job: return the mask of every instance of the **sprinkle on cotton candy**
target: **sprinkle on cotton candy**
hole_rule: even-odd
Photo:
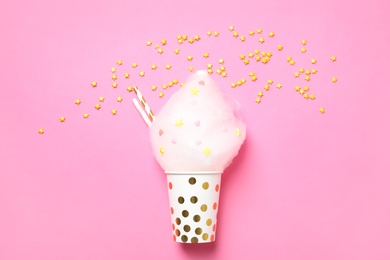
[[[214,81],[209,77],[205,71],[199,71],[191,76],[183,87],[173,95],[155,118],[150,128],[150,134],[153,152],[158,162],[165,171],[195,172],[210,171],[214,171],[223,172],[237,154],[246,136],[246,126],[241,119],[238,112],[239,104],[233,100],[230,96],[224,95]]]

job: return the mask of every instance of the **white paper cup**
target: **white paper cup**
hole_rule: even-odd
[[[221,176],[222,172],[194,172],[190,173],[176,172],[166,172],[167,176],[168,191],[170,204],[173,239],[177,242],[182,243],[206,243],[215,241],[216,237],[217,217],[219,202]]]

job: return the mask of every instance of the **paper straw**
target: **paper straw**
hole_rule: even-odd
[[[152,122],[154,119],[154,115],[152,111],[147,103],[145,99],[142,95],[138,88],[135,85],[134,89],[138,98],[144,107],[147,114],[151,119]]]
[[[134,105],[142,117],[145,122],[148,126],[149,128],[151,124],[152,123],[145,112],[144,111],[141,107],[139,103],[136,98],[133,98],[132,101]]]

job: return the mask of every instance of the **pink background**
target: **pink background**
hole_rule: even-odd
[[[36,1],[0,1],[0,259],[310,259],[390,259],[390,239],[389,88],[388,84],[390,25],[388,1],[302,1],[169,1],[59,1],[40,0]],[[242,113],[248,125],[247,139],[239,155],[223,175],[217,239],[213,244],[183,245],[172,242],[168,198],[164,174],[152,156],[146,127],[130,102],[135,93],[126,93],[126,85],[139,85],[156,114],[175,89],[168,89],[163,100],[150,90],[150,85],[164,83],[176,77],[184,81],[188,75],[186,55],[192,54],[195,58],[192,64],[199,69],[206,60],[200,56],[205,51],[211,52],[210,61],[216,64],[217,57],[225,58],[228,76],[225,80],[214,73],[213,77],[242,104]],[[293,74],[300,66],[313,67],[307,60],[317,58],[318,75],[309,82],[317,100],[305,100],[292,89],[305,81],[293,79]],[[237,58],[255,48],[273,49],[273,60],[265,66],[254,62],[245,67]],[[259,105],[253,101],[269,77],[284,84],[280,91],[273,86]],[[257,71],[259,80],[234,89],[229,87],[230,83],[248,75],[250,70]],[[179,45],[175,42],[176,34],[201,35],[200,43]],[[169,41],[162,56],[153,49],[144,45],[149,39],[156,43],[164,37]],[[247,33],[258,28],[263,28],[266,42],[261,45]],[[118,67],[119,89],[110,88],[111,66]],[[238,32],[247,36],[246,42],[240,42],[231,36],[228,26],[233,24]],[[107,98],[99,112],[93,108],[101,94]],[[207,30],[220,31],[220,38],[206,37]],[[300,53],[301,39],[307,39],[307,54]],[[298,63],[293,67],[288,65],[285,59],[290,54]],[[172,49],[178,46],[183,53],[174,57]],[[141,79],[136,75],[142,68],[148,75]],[[170,72],[162,68],[168,61],[173,67]],[[149,69],[153,62],[160,67],[154,73]],[[132,77],[125,81],[122,76],[127,69]],[[124,97],[123,103],[114,102],[118,94]],[[276,51],[276,44],[284,44],[283,52]],[[89,83],[95,79],[99,86],[93,89]],[[122,67],[114,65],[117,59],[123,59]],[[79,107],[72,102],[81,97],[82,103]],[[46,128],[44,136],[37,133],[40,127]],[[274,30],[276,35],[272,40],[266,35]],[[135,61],[140,66],[131,70],[130,64]],[[63,114],[67,118],[65,124],[58,121]],[[338,57],[334,64],[329,59],[332,54]],[[110,114],[112,108],[119,110],[115,117]],[[329,80],[336,75],[339,81],[334,84]],[[319,107],[325,107],[326,114],[318,113]],[[86,112],[91,116],[86,120],[81,117]]]

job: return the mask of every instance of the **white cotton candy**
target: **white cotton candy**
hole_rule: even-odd
[[[230,97],[223,94],[214,81],[203,71],[199,71],[191,76],[182,88],[172,95],[172,96],[158,114],[150,127],[150,135],[153,153],[162,168],[167,172],[208,172],[212,171],[221,172],[229,165],[237,154],[246,136],[246,126],[242,121],[238,114],[238,110],[239,104]]]

